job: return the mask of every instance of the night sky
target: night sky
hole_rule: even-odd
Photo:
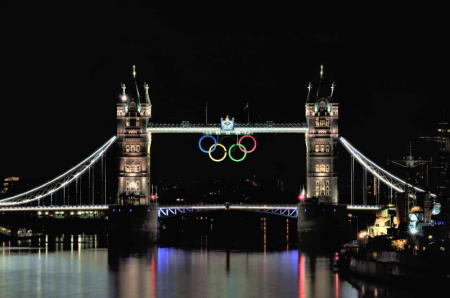
[[[320,63],[325,66],[325,78],[337,82],[336,96],[341,104],[340,132],[365,154],[382,163],[388,158],[397,158],[406,152],[408,141],[419,135],[431,132],[437,121],[448,118],[448,57],[446,16],[436,7],[429,11],[421,7],[395,9],[391,7],[369,7],[359,10],[266,5],[243,6],[224,2],[199,6],[184,5],[150,6],[112,1],[101,6],[84,5],[46,6],[40,2],[35,7],[18,5],[3,10],[1,20],[2,32],[2,80],[0,176],[18,175],[43,181],[64,171],[92,152],[114,134],[116,129],[115,109],[121,82],[130,81],[131,65],[136,64],[139,81],[150,83],[154,122],[204,122],[204,104],[209,103],[209,120],[213,122],[228,114],[238,121],[246,121],[246,113],[241,110],[249,101],[252,121],[303,122],[306,87],[309,81],[317,82]],[[244,163],[236,164],[229,161],[217,165],[197,150],[198,135],[159,135],[154,137],[152,175],[154,180],[198,179],[229,177],[239,178],[254,174],[265,180],[279,174],[288,178],[290,188],[296,188],[304,179],[305,163],[303,135],[258,135],[259,147]]]

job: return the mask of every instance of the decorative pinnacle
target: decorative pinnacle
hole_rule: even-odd
[[[323,65],[320,65],[320,79],[323,79],[323,75],[324,69]]]
[[[134,65],[132,65],[132,74],[135,79],[136,77],[136,66]]]
[[[145,94],[145,98],[147,103],[150,103],[149,89],[149,85],[146,83],[144,83]]]
[[[126,93],[126,86],[123,82],[121,85],[123,95],[127,94]]]
[[[332,97],[334,92],[335,86],[336,88],[335,82],[332,82],[331,87],[331,93],[330,97]]]
[[[312,84],[313,83],[309,82],[307,88],[308,90],[307,99],[308,101],[310,97],[310,93],[312,88]]]

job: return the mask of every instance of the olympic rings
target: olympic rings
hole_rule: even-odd
[[[244,145],[238,143],[236,144],[231,145],[228,151],[228,155],[231,160],[235,162],[240,162],[244,160],[245,159],[247,155],[247,151]],[[236,159],[231,155],[232,149],[236,146],[238,146],[244,154],[240,159]]]
[[[227,149],[224,144],[220,143],[227,138],[231,138],[231,136],[225,136],[217,140],[217,138],[212,135],[203,135],[198,142],[198,146],[201,151],[208,154],[211,160],[215,162],[222,162],[228,155],[232,161],[237,162],[241,162],[246,158],[247,154],[251,153],[256,150],[257,144],[256,139],[251,135],[244,135],[240,137],[236,143],[231,145],[227,151]],[[252,150],[247,150],[245,146],[241,143],[245,138],[249,138],[253,140],[254,144]],[[211,145],[208,150],[205,150],[202,145],[202,141],[206,138],[208,138],[214,141],[214,144]],[[218,148],[216,147],[221,147],[224,151],[223,157],[218,158],[213,158],[212,153]],[[244,155],[240,158],[235,158],[231,155],[235,150],[237,146]]]
[[[199,139],[198,144],[198,146],[201,151],[208,154],[212,152],[216,150],[218,144],[217,140],[214,136],[210,135],[204,135]],[[214,141],[214,145],[213,146],[210,147],[209,151],[203,149],[202,144],[201,145],[202,141],[206,138],[209,138],[213,140]],[[212,148],[214,146],[213,150]],[[212,149],[212,151],[210,150]]]
[[[211,160],[213,160],[215,162],[219,162],[223,161],[226,157],[227,155],[227,151],[224,145],[223,145],[219,143],[217,144],[213,144],[209,149],[208,154]],[[213,158],[211,154],[217,147],[221,147],[224,151],[224,156],[223,154],[222,158],[218,159]],[[213,148],[214,146],[214,150]]]
[[[257,145],[256,138],[251,135],[242,135],[244,136],[240,137],[237,143],[237,144],[241,144],[241,141],[246,138],[249,138],[253,140],[254,144],[253,148],[252,149],[247,151],[244,146],[243,148],[239,146],[239,148],[242,152],[247,153],[251,153],[256,149]]]

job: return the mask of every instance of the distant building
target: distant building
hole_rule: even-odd
[[[430,188],[441,197],[446,198],[450,198],[450,187],[449,189],[450,181],[450,124],[446,121],[441,121],[437,124],[436,133],[432,136],[426,136],[420,138],[434,143],[436,147],[431,150],[426,151],[431,152],[430,157],[432,162],[428,173],[429,177]]]
[[[0,188],[0,193],[3,194],[4,194],[11,190],[10,189],[14,187],[14,185],[18,183],[20,181],[20,177],[13,176],[11,177],[7,177],[2,180],[1,189]]]

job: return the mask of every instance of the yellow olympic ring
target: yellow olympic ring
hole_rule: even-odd
[[[221,162],[225,159],[227,155],[227,151],[224,145],[217,143],[218,144],[214,144],[209,148],[208,153],[209,156],[211,160],[213,160],[215,162]],[[218,146],[220,147],[224,150],[224,154],[222,158],[218,159],[213,158],[211,152],[212,154],[212,150],[214,146]]]

